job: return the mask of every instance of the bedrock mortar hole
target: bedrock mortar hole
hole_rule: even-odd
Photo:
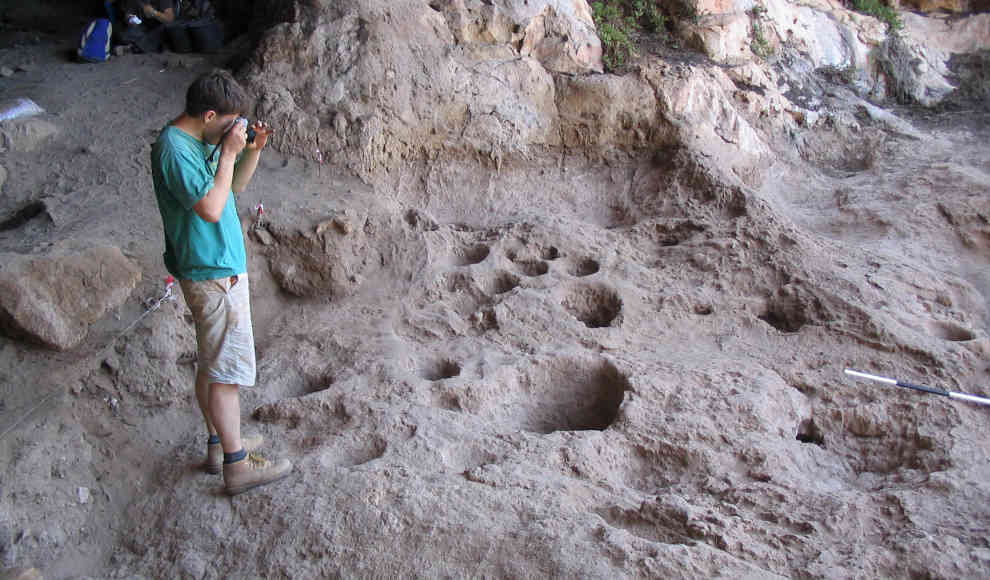
[[[813,419],[806,419],[800,425],[795,439],[803,443],[809,443],[817,445],[820,447],[825,448],[824,434],[816,424]]]
[[[619,295],[612,289],[602,286],[585,286],[574,289],[560,304],[572,315],[590,328],[602,328],[612,326],[614,322],[619,321],[622,307],[622,301]]]
[[[520,280],[518,276],[504,271],[498,271],[494,277],[492,290],[495,295],[506,293],[519,286]]]
[[[459,364],[448,359],[440,359],[427,363],[421,370],[421,377],[430,381],[437,381],[457,377],[461,373],[461,368]]]
[[[956,324],[948,322],[934,322],[929,325],[930,331],[936,336],[944,340],[956,342],[964,342],[976,339],[975,334],[970,330]]]
[[[549,266],[546,262],[538,260],[521,260],[515,262],[516,265],[523,274],[530,277],[536,277],[549,273]]]
[[[600,265],[596,260],[589,258],[585,258],[574,263],[571,267],[569,271],[570,274],[576,277],[585,277],[597,273],[600,269]]]
[[[560,258],[560,253],[558,249],[554,246],[550,246],[542,250],[541,257],[543,260],[552,261]]]
[[[520,412],[519,427],[527,431],[547,434],[558,431],[605,430],[615,422],[625,392],[631,388],[629,380],[609,361],[581,361],[568,359],[552,360],[546,367],[532,370],[529,383],[534,387],[532,392],[526,394],[528,398],[517,407]]]
[[[786,301],[782,300],[768,304],[766,310],[757,317],[781,332],[790,333],[798,332],[808,321],[802,305],[796,301]]]
[[[46,211],[48,206],[42,201],[34,201],[25,205],[13,213],[10,217],[0,220],[0,231],[7,231],[17,228]]]
[[[480,263],[486,259],[490,252],[490,248],[482,243],[465,249],[456,254],[455,259],[456,266],[466,266]]]

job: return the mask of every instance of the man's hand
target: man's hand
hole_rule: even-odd
[[[145,17],[151,17],[158,12],[156,10],[150,3],[145,3],[142,8]]]
[[[222,154],[231,155],[238,155],[247,145],[247,130],[245,124],[235,121],[233,125],[227,132],[223,138],[222,143]]]
[[[255,132],[255,137],[253,142],[247,144],[246,148],[249,150],[257,150],[259,151],[266,146],[269,136],[273,134],[274,130],[267,123],[260,121],[256,121],[251,127]]]

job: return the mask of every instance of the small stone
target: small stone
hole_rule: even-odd
[[[43,580],[43,576],[41,574],[36,568],[10,568],[0,571],[0,580]]]
[[[271,246],[275,244],[274,238],[269,231],[263,228],[256,228],[251,231],[251,235],[260,243],[265,246]]]
[[[4,66],[5,67],[0,67],[0,76],[5,77],[9,77],[13,76],[15,72],[12,68]]]
[[[102,366],[112,375],[118,374],[119,370],[119,361],[114,357],[106,357],[102,362]]]
[[[332,220],[334,225],[339,232],[345,235],[349,234],[353,231],[353,227],[350,222],[350,221],[345,218],[337,217]]]
[[[20,72],[30,72],[34,70],[35,66],[31,64],[23,63],[15,67],[15,71]]]
[[[321,235],[330,229],[334,226],[334,220],[326,220],[319,223],[316,227],[315,232],[317,235]]]
[[[90,497],[90,490],[86,487],[81,486],[77,488],[77,492],[78,500],[80,504],[88,504]]]

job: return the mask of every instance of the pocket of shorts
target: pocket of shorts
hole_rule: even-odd
[[[218,311],[223,305],[227,292],[222,283],[215,280],[211,280],[206,282],[193,282],[188,286],[189,292],[184,286],[183,290],[186,297],[187,305],[193,312],[195,318],[198,313],[205,318]]]

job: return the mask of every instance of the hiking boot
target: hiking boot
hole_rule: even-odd
[[[207,473],[214,474],[220,474],[222,470],[224,453],[220,443],[212,444],[208,443],[207,452],[207,459],[204,464],[204,468]],[[241,440],[243,449],[248,452],[258,449],[262,444],[265,438],[259,433],[243,435]]]
[[[284,459],[275,462],[269,461],[257,454],[251,452],[244,459],[223,465],[223,473],[226,491],[230,495],[237,495],[255,487],[278,481],[286,477],[291,473],[292,465],[288,460]]]

